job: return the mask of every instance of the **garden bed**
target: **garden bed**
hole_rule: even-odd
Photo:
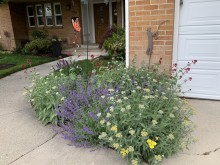
[[[80,147],[104,147],[113,148],[123,158],[127,160],[129,164],[136,165],[145,162],[152,164],[160,164],[164,157],[168,157],[186,148],[193,140],[191,133],[193,129],[193,124],[190,119],[193,113],[193,109],[186,99],[179,98],[179,88],[176,84],[181,75],[186,73],[184,69],[180,71],[172,73],[172,76],[168,75],[161,71],[160,65],[149,66],[143,66],[137,69],[134,64],[126,69],[123,62],[113,60],[111,61],[106,61],[102,59],[93,59],[90,61],[82,61],[70,64],[61,60],[54,69],[54,71],[47,76],[42,78],[37,75],[33,75],[33,86],[28,89],[28,96],[39,120],[46,124],[50,123],[61,126],[63,130],[61,134],[74,145]],[[173,70],[177,70],[175,64]],[[188,78],[184,82],[192,79]]]

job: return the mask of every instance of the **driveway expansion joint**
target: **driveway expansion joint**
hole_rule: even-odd
[[[22,155],[16,159],[7,164],[8,165],[10,165],[17,161],[23,157],[27,155],[32,152],[38,148],[42,146],[53,139],[59,134],[57,133],[55,134],[49,139],[44,142],[33,149]]]
[[[188,155],[195,155],[202,156],[206,156],[210,155],[210,154],[215,152],[219,150],[220,150],[220,148],[216,148],[216,149],[202,153],[203,154],[195,154],[183,153],[181,154]]]

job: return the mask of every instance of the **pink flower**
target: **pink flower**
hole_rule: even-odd
[[[93,59],[94,57],[93,53],[90,57]]]
[[[192,77],[189,77],[189,81],[193,80],[192,79]]]
[[[194,64],[197,63],[197,60],[192,60],[193,65]]]

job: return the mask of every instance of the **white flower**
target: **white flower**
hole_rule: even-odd
[[[33,91],[33,89],[28,90],[32,93]]]
[[[122,98],[125,100],[128,100],[128,98],[126,97]]]
[[[112,124],[109,122],[107,122],[107,126],[110,126]]]
[[[103,99],[106,97],[104,95],[100,97]]]
[[[64,70],[62,69],[58,70],[61,72]]]
[[[100,123],[102,126],[105,122],[105,120],[101,120]]]
[[[110,108],[110,112],[113,112],[114,111],[114,107],[112,105]]]
[[[158,161],[162,161],[162,159],[161,155],[155,155],[155,160]]]
[[[165,95],[164,91],[163,93],[162,91],[162,95]]]
[[[99,134],[99,139],[101,139],[107,136],[106,132],[102,132],[100,136]]]
[[[31,99],[31,102],[35,101],[33,100],[35,99]]]
[[[117,133],[116,136],[117,137],[119,138],[123,136],[122,135],[121,133]]]
[[[125,94],[125,91],[122,91],[121,94]]]
[[[120,99],[116,101],[118,102],[116,103],[122,103],[122,100]]]
[[[157,80],[155,79],[153,79],[153,82],[157,82]]]
[[[128,132],[132,135],[136,134],[134,133],[136,132],[132,129]]]
[[[161,97],[165,100],[169,99],[165,96]]]
[[[115,90],[113,89],[108,89],[109,92],[113,92]]]
[[[125,108],[121,108],[120,112],[121,110],[121,112],[125,112]]]
[[[119,145],[118,143],[114,143],[113,146],[115,149],[118,149]]]
[[[110,100],[114,100],[114,99],[113,95],[111,98],[110,96]]]
[[[111,116],[111,114],[109,113],[107,113],[106,118],[110,118]]]
[[[57,93],[56,91],[56,95],[59,95],[58,91]]]
[[[55,89],[58,87],[54,86],[51,88],[55,90]]]
[[[113,138],[111,137],[110,136],[109,141],[113,141]]]
[[[156,120],[152,120],[152,123],[154,126],[158,124],[158,122]]]
[[[152,95],[150,95],[149,98],[151,99],[156,98]]]
[[[97,116],[100,117],[101,115],[101,113],[98,113]]]
[[[135,149],[131,146],[128,147],[129,152],[133,152],[134,150]]]
[[[141,87],[139,86],[135,87],[138,89],[141,89]]]
[[[168,139],[173,140],[175,138],[173,134],[169,134],[167,137]]]
[[[150,98],[149,96],[143,96],[145,100],[146,98],[146,100]]]
[[[146,88],[148,89],[144,89],[144,90],[146,93],[150,93],[150,89]]]
[[[51,91],[46,91],[46,94],[49,94],[50,92]]]
[[[163,114],[164,112],[161,110],[158,111],[159,114]]]
[[[132,93],[136,93],[136,90],[132,90]]]
[[[142,109],[146,108],[145,107],[144,105],[140,104],[139,103],[139,108]]]
[[[61,101],[64,101],[65,97],[63,97],[62,96]]]
[[[131,109],[131,105],[127,105],[126,108],[128,110],[130,110]]]
[[[175,118],[175,115],[171,113],[170,113],[169,117],[171,118]]]

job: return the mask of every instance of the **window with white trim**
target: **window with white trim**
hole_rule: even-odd
[[[37,4],[35,7],[37,20],[37,25],[40,26],[44,26],[43,10],[42,5],[41,4]]]
[[[28,5],[30,6],[27,6],[27,13],[28,19],[29,27],[35,27],[35,22],[34,9],[32,5]]]
[[[62,15],[61,4],[59,3],[54,3],[54,11],[55,25],[58,26],[62,26]]]
[[[46,26],[53,26],[53,21],[52,10],[51,3],[46,3],[45,5],[44,3],[45,14]]]

